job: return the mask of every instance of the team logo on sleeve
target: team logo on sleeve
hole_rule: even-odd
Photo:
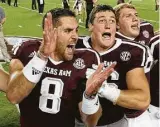
[[[85,68],[85,64],[83,59],[79,58],[78,59],[77,58],[73,64],[74,67],[78,69],[82,69]]]
[[[123,51],[120,55],[121,60],[124,61],[129,61],[131,57],[131,56],[130,52],[126,51]]]
[[[145,38],[149,38],[149,32],[145,30],[143,31],[143,35]]]

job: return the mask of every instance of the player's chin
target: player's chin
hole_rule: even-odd
[[[66,61],[69,61],[73,59],[73,55],[69,54],[71,55],[66,55],[65,58]]]
[[[140,31],[140,29],[136,28],[138,29],[132,29],[131,32],[134,37],[137,37],[139,35]]]
[[[132,37],[137,37],[139,34],[139,30],[136,30],[132,31]]]

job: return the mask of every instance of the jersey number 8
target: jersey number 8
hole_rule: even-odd
[[[60,97],[62,96],[63,88],[64,84],[61,79],[46,77],[46,78],[42,80],[42,84],[40,93],[41,93],[39,105],[39,107],[42,111],[47,113],[54,114],[58,113],[60,109],[61,99]],[[49,91],[50,85],[54,85],[54,93],[49,93]],[[52,103],[51,108],[48,107],[47,104],[50,99]]]

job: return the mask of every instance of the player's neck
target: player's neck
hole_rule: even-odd
[[[53,61],[58,62],[63,61],[59,56],[57,53],[52,53],[50,56],[50,57]]]
[[[107,46],[102,46],[97,43],[97,41],[94,41],[94,38],[91,42],[91,44],[92,48],[98,52],[98,53],[102,53],[110,49],[115,43],[115,41],[111,43]]]

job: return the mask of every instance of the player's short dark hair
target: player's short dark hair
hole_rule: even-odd
[[[42,22],[42,27],[44,30],[44,21],[47,16],[48,15],[46,14],[50,12],[52,15],[52,21],[54,25],[55,28],[58,24],[59,23],[59,19],[62,17],[75,17],[76,19],[76,16],[74,12],[68,9],[60,8],[55,8],[50,10],[44,15]]]
[[[94,7],[90,14],[89,19],[89,23],[93,24],[94,18],[95,20],[95,15],[99,12],[111,11],[112,12],[115,14],[115,12],[113,8],[109,5],[98,5]]]

